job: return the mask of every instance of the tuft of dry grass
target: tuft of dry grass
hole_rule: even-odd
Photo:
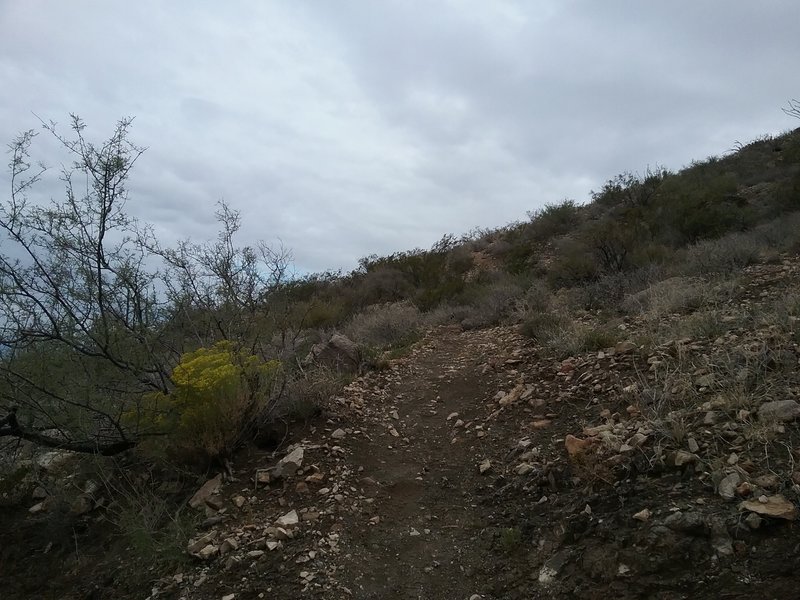
[[[416,337],[422,326],[422,318],[418,309],[407,301],[369,306],[353,317],[344,329],[345,334],[357,343],[378,348],[384,348],[404,343],[408,339]]]

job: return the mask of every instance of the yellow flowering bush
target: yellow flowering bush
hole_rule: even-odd
[[[171,450],[180,454],[196,455],[201,452],[207,458],[216,458],[232,450],[240,440],[242,434],[268,404],[272,385],[280,369],[280,361],[267,361],[237,349],[229,342],[220,342],[212,346],[184,354],[172,373],[174,388],[169,394],[157,393],[149,396],[139,412],[139,423],[147,426],[164,430],[169,433],[168,444]]]

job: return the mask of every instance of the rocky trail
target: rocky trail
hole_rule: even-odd
[[[241,600],[276,598],[452,600],[557,598],[687,600],[691,598],[760,599],[797,597],[799,546],[795,533],[800,495],[800,437],[795,420],[800,416],[800,320],[796,312],[775,310],[800,289],[800,264],[786,258],[780,263],[749,268],[742,285],[715,305],[714,322],[689,334],[650,340],[647,316],[631,316],[617,325],[625,338],[611,347],[560,359],[510,326],[472,331],[448,326],[431,331],[406,356],[355,379],[315,422],[276,451],[252,449],[237,457],[230,474],[211,477],[189,503],[208,517],[186,549],[193,561],[152,584],[148,599]],[[121,597],[113,574],[125,567],[105,565],[111,575],[91,583],[90,598]],[[686,314],[660,316],[661,322],[683,324]]]
[[[303,459],[255,490],[226,483],[219,494],[243,505],[198,545],[212,554],[202,570],[167,583],[154,597],[233,598],[302,597],[378,599],[582,598],[789,598],[799,577],[793,572],[800,549],[793,536],[800,476],[794,469],[798,344],[780,348],[780,358],[788,367],[780,401],[744,408],[727,399],[732,393],[711,367],[683,367],[697,405],[666,413],[654,394],[677,359],[712,366],[733,348],[763,350],[775,329],[754,327],[750,317],[798,286],[798,265],[790,262],[751,269],[749,283],[717,318],[725,324],[716,338],[672,338],[648,350],[633,341],[647,326],[633,317],[621,326],[630,338],[602,351],[558,360],[511,327],[464,331],[452,327],[433,331],[404,358],[355,380],[334,403],[328,420],[283,452],[290,454],[303,447]],[[255,456],[237,474],[245,482],[268,458]],[[766,413],[776,408],[793,414],[767,420]]]

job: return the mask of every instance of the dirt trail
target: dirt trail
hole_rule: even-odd
[[[488,454],[493,441],[484,420],[488,413],[487,404],[513,373],[486,367],[487,361],[502,363],[511,332],[504,330],[468,331],[447,330],[425,342],[387,378],[381,403],[368,398],[371,439],[365,436],[352,443],[349,460],[353,466],[363,467],[362,480],[379,486],[373,509],[380,522],[364,527],[364,521],[347,523],[344,545],[348,550],[337,569],[337,579],[358,598],[438,599],[467,598],[485,588],[485,560],[475,547],[481,545],[480,533],[490,524],[476,501],[475,492],[492,474],[480,475],[478,465]]]

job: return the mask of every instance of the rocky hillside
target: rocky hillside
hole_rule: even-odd
[[[520,599],[541,598],[791,598],[796,594],[798,549],[794,532],[800,498],[800,469],[796,469],[800,391],[800,260],[784,255],[723,280],[681,279],[655,285],[626,300],[629,314],[614,321],[590,312],[575,317],[581,327],[612,329],[619,339],[607,348],[564,355],[560,349],[523,335],[513,326],[470,331],[448,326],[432,330],[404,357],[353,381],[301,435],[275,452],[253,450],[238,457],[229,473],[215,474],[188,501],[204,520],[185,549],[186,560],[153,582],[125,572],[125,555],[107,556],[97,549],[74,575],[84,576],[66,592],[58,583],[3,575],[4,597],[235,599],[276,598]],[[45,545],[31,553],[31,563],[48,563]]]
[[[356,272],[284,280],[284,255],[270,255],[277,277],[258,288],[262,273],[248,247],[231,250],[251,278],[218,302],[186,300],[160,327],[105,331],[114,346],[84,347],[85,335],[37,346],[36,335],[1,357],[0,486],[0,594],[1,598],[241,600],[260,598],[456,599],[605,598],[792,598],[799,579],[795,567],[800,551],[792,533],[800,505],[800,468],[796,468],[800,390],[800,129],[673,172],[660,171],[614,177],[586,203],[548,205],[522,224],[445,238],[431,249],[367,257]],[[142,373],[115,357],[158,359],[163,391],[142,388]],[[219,244],[193,247],[191,274],[233,242],[229,236]],[[235,232],[239,214],[227,211],[227,232]],[[59,450],[44,452],[33,445],[38,439]],[[161,256],[184,268],[171,250]],[[32,335],[21,318],[19,335]],[[34,281],[52,280],[45,270]],[[9,285],[5,297],[20,297]]]

